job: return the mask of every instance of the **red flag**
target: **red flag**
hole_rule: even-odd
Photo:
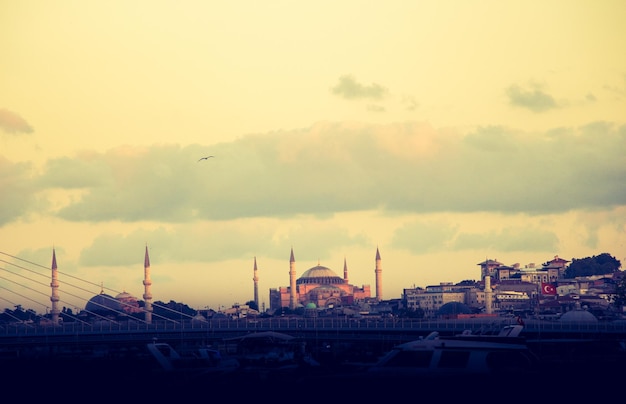
[[[557,293],[556,288],[553,284],[549,283],[543,283],[541,284],[542,288],[542,294],[549,295],[556,295]]]

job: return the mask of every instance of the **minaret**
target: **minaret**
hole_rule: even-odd
[[[145,319],[146,323],[151,324],[153,308],[152,307],[152,300],[151,287],[152,283],[150,277],[150,263],[147,244],[145,249],[144,268],[144,281],[143,279],[144,291],[143,298],[145,302]]]
[[[377,301],[382,301],[382,270],[381,259],[378,247],[377,246],[376,257],[375,277],[376,289],[376,297]]]
[[[51,290],[51,295],[50,300],[52,305],[51,312],[51,320],[54,325],[59,325],[59,314],[60,312],[58,306],[59,299],[58,290],[59,287],[58,276],[56,257],[55,250],[53,247],[53,253],[51,269],[51,284],[50,282]]]
[[[484,288],[485,296],[485,309],[486,314],[490,314],[492,313],[492,309],[493,291],[491,287],[491,277],[489,276],[485,276],[484,280],[485,284]]]
[[[291,310],[295,310],[297,303],[296,277],[295,260],[293,252],[293,248],[291,248],[290,265],[290,270],[289,274],[290,278],[290,303],[289,307]]]
[[[344,256],[344,267],[343,271],[344,279],[344,283],[348,284],[349,283],[348,276],[348,271],[346,259]]]
[[[258,310],[260,309],[259,305],[258,296],[258,281],[259,279],[257,273],[257,264],[256,257],[254,257],[254,274],[253,278],[254,284],[254,301],[256,305]]]

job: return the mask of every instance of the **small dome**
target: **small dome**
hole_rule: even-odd
[[[592,313],[586,310],[582,309],[575,309],[565,313],[560,317],[559,321],[564,322],[598,322],[597,317]]]
[[[311,302],[306,304],[305,309],[316,309],[317,307],[315,303]]]
[[[115,298],[118,300],[131,299],[135,299],[132,295],[124,291],[124,292],[119,293]]]
[[[207,319],[199,312],[191,319],[192,323],[206,323],[207,321]]]

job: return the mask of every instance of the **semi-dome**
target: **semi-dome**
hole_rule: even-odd
[[[317,295],[344,295],[347,293],[339,287],[332,285],[322,285],[317,287],[316,287],[309,292],[310,294]]]
[[[129,313],[136,313],[141,311],[137,300],[134,296],[124,291],[120,293],[114,298],[120,303],[120,307],[122,308],[124,312]]]
[[[337,286],[333,285],[321,285],[314,288],[308,293],[308,297],[311,301],[315,302],[318,307],[324,306],[328,307],[332,305],[340,305],[342,297],[348,294],[344,290]]]
[[[311,268],[306,271],[297,279],[296,284],[339,284],[344,283],[344,279],[337,275],[330,269],[324,266],[318,265]]]

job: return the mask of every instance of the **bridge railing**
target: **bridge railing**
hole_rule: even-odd
[[[149,324],[135,321],[84,323],[67,323],[57,326],[41,326],[30,324],[10,324],[0,325],[0,336],[41,335],[85,335],[89,334],[191,331],[204,331],[208,332],[219,331],[248,332],[270,330],[294,333],[300,330],[341,331],[406,331],[423,332],[436,331],[453,333],[468,330],[475,332],[496,332],[504,325],[515,323],[515,319],[507,318],[441,320],[426,320],[391,318],[374,319],[332,318],[279,317],[275,318],[239,319],[235,320],[225,319],[213,319],[205,321],[187,320],[176,322],[158,320]],[[542,332],[577,333],[594,334],[611,333],[626,334],[626,322],[565,322],[526,319],[525,329],[529,332],[538,333]]]

